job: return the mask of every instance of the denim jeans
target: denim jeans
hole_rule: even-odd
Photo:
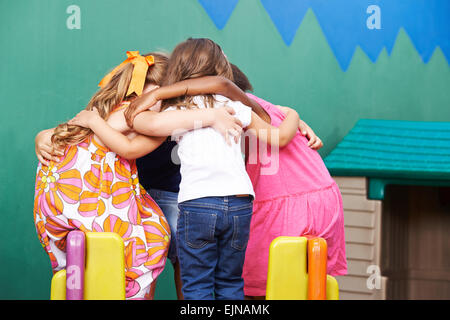
[[[174,264],[177,260],[177,249],[176,236],[178,215],[179,213],[177,198],[178,198],[178,193],[167,191],[155,189],[149,189],[148,192],[162,210],[168,222],[170,228],[171,234],[171,239],[168,253],[168,257],[170,261]]]
[[[242,272],[246,249],[249,236],[250,223],[252,215],[252,200],[250,196],[242,197],[226,196],[224,197],[207,197],[186,201],[179,204],[180,213],[178,219],[177,234],[178,256],[180,264],[183,286],[182,290],[185,299],[204,300],[216,299],[221,300],[244,299]]]

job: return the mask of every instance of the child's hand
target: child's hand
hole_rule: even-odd
[[[87,128],[90,128],[92,121],[98,118],[101,118],[98,112],[97,108],[94,107],[92,111],[86,110],[84,110],[80,112],[72,119],[68,121],[68,124],[72,125],[76,125]]]
[[[155,92],[155,89],[151,91],[140,96],[131,102],[131,103],[125,110],[124,114],[127,124],[131,128],[133,128],[133,122],[135,117],[140,113],[146,111],[153,106],[158,102]]]
[[[59,150],[55,149],[51,141],[51,138],[53,134],[53,129],[47,129],[49,130],[44,130],[38,133],[35,139],[35,152],[38,159],[44,166],[49,166],[50,161],[59,162],[58,156],[63,156],[64,154],[63,150]]]
[[[299,129],[302,135],[306,137],[309,140],[308,145],[311,149],[317,150],[323,147],[323,143],[321,140],[314,132],[304,121],[300,119],[299,122]]]
[[[221,107],[223,108],[212,109],[212,112],[214,112],[214,121],[212,127],[213,128],[223,135],[228,145],[231,145],[230,136],[234,138],[235,142],[238,143],[240,136],[242,132],[242,124],[240,120],[233,116],[235,113],[234,109],[230,107]]]

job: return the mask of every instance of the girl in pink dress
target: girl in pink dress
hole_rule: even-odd
[[[246,169],[254,187],[255,195],[249,238],[243,270],[244,286],[244,292],[246,296],[265,296],[269,248],[272,241],[279,236],[294,236],[311,235],[321,237],[327,241],[328,253],[327,273],[334,276],[347,274],[347,265],[345,251],[344,224],[343,210],[341,194],[337,185],[330,175],[320,155],[308,145],[308,139],[298,131],[290,143],[273,154],[269,145],[266,153],[255,150],[250,151],[248,158]],[[283,109],[253,95],[246,94],[255,101],[267,112],[272,126],[278,127],[285,117]],[[235,73],[240,71],[234,67],[234,78],[239,87],[241,77]],[[249,88],[242,86],[243,92]]]

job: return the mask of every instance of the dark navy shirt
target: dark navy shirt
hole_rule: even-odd
[[[172,160],[172,150],[177,145],[176,141],[171,141],[170,137],[152,152],[143,157],[137,159],[137,163],[139,180],[142,185],[146,190],[157,189],[173,192],[179,192],[179,185],[181,180],[180,169],[180,164],[175,164]],[[174,150],[174,156],[177,157],[176,150]]]

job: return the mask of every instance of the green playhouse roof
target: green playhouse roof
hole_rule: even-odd
[[[403,184],[450,185],[450,122],[431,122],[388,120],[361,119],[356,124],[338,145],[324,160],[327,167],[333,176],[365,176],[373,179],[375,184],[380,182],[383,186],[390,183]],[[374,198],[382,198],[384,193]]]

